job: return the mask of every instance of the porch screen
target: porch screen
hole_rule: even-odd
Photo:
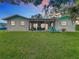
[[[33,27],[37,29],[38,25],[39,24],[35,23],[34,22]]]
[[[51,27],[53,27],[53,23],[51,23]]]

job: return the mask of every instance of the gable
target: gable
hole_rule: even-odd
[[[12,15],[14,16],[10,16],[3,19],[4,20],[10,20],[13,19],[11,20],[22,19],[26,19],[28,18],[18,15]]]

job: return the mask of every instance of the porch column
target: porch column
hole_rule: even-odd
[[[36,31],[38,27],[38,23],[34,24],[36,25]]]
[[[48,24],[46,22],[45,27],[45,31],[48,31]]]
[[[32,28],[32,24],[30,22],[30,31]]]

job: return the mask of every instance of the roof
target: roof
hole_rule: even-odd
[[[26,17],[22,16],[16,14],[16,15],[9,16],[5,18],[2,19],[5,20],[11,20],[9,19],[20,17],[24,19],[28,19]]]
[[[59,18],[57,19],[59,20],[69,20],[70,18],[70,16],[63,16]]]
[[[30,21],[50,21],[48,20],[52,21],[56,19],[55,18],[49,19],[37,18],[33,19],[35,18],[27,18],[23,16],[17,15],[12,15],[14,16],[10,16],[2,19],[5,20],[9,20],[13,18],[20,17],[24,19],[26,19]]]
[[[54,21],[55,19],[56,18],[46,19],[40,18],[36,19],[38,18],[34,19],[29,18],[30,21]]]

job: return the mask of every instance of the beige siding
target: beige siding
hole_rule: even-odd
[[[7,23],[7,30],[12,31],[29,31],[29,22],[26,20],[8,20]],[[15,21],[15,25],[11,25],[11,21]],[[25,25],[21,25],[21,21],[24,21],[25,23]]]

